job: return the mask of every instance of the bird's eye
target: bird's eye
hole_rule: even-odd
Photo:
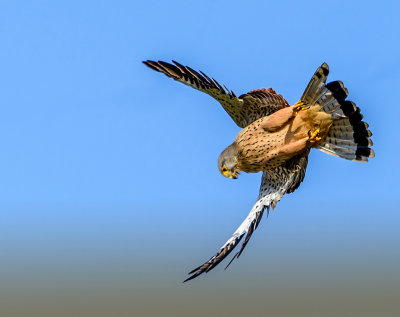
[[[222,169],[223,172],[226,172],[228,169],[224,166]]]

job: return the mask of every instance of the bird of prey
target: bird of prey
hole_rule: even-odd
[[[247,217],[216,254],[207,261],[190,272],[185,282],[211,270],[219,264],[238,244],[245,237],[240,249],[228,264],[240,256],[260,221],[265,210],[269,213],[270,208],[274,209],[285,193],[293,193],[304,179],[310,149],[315,148],[332,155],[353,161],[366,162],[375,155],[371,148],[372,142],[370,138],[372,134],[364,121],[359,109],[354,102],[347,100],[348,91],[340,80],[326,84],[329,68],[325,62],[315,72],[299,101],[292,106],[271,88],[254,90],[237,97],[234,92],[219,84],[216,80],[174,61],[173,64],[148,60],[143,63],[152,69],[162,73],[171,78],[208,94],[217,100],[239,127],[243,128],[236,137],[233,143],[223,150],[218,159],[218,168],[223,176],[235,179],[240,172],[255,173],[262,171],[262,179],[258,198]]]

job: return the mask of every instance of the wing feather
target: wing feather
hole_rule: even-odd
[[[270,169],[263,172],[259,195],[258,199],[248,215],[242,223],[228,240],[212,258],[190,272],[191,276],[183,282],[186,282],[195,278],[202,274],[210,271],[226,258],[245,236],[243,243],[240,249],[228,264],[226,268],[231,264],[234,259],[239,258],[254,232],[258,226],[266,208],[268,214],[270,207],[274,208],[281,199],[285,193],[290,193],[297,189],[304,178],[308,160],[308,151],[289,160],[285,165]]]
[[[143,62],[148,67],[191,87],[206,93],[218,101],[238,126],[243,128],[260,118],[271,114],[281,108],[289,106],[288,102],[280,95],[275,92],[272,88],[255,90],[237,97],[235,93],[224,85],[219,84],[215,79],[209,77],[201,71],[198,72],[187,66],[186,67],[175,61],[171,61],[175,64],[168,63],[161,61],[152,61],[148,60]]]

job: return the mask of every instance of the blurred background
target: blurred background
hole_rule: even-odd
[[[203,1],[199,2],[179,1],[147,1],[3,1],[0,5],[0,131],[1,139],[0,174],[0,316],[280,316],[400,316],[400,251],[399,128],[400,46],[399,4],[395,1],[337,1],[333,3],[317,1]],[[242,175],[235,181],[223,178],[217,170],[217,159],[221,151],[232,142],[239,130],[215,100],[147,68],[140,62],[147,59],[169,61],[173,59],[215,78],[239,95],[257,88],[272,87],[292,104],[298,100],[315,70],[323,61],[330,65],[330,80],[342,80],[349,90],[351,99],[359,106],[374,135],[376,157],[366,164],[359,164],[312,151],[305,181],[294,194],[285,196],[273,213],[265,217],[242,256],[225,271],[223,264],[211,272],[185,284],[186,273],[212,256],[242,221],[257,198],[261,174]]]

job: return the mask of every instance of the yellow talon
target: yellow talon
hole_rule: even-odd
[[[294,111],[298,111],[305,110],[309,108],[309,106],[306,106],[303,101],[299,101],[292,107],[294,107]]]
[[[321,129],[317,128],[314,130],[310,130],[308,133],[310,140],[311,141],[315,141],[317,142],[321,140],[323,138],[320,135],[320,130]]]

